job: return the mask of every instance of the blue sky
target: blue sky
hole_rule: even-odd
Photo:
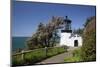
[[[75,27],[75,29],[83,27],[83,25],[88,17],[95,16],[95,6],[89,6],[83,5],[85,6],[75,5],[71,5],[57,4],[53,4],[41,3],[27,2],[13,1],[12,8],[12,36],[32,36],[33,32],[34,34],[36,30],[39,23],[42,22],[46,24],[47,24],[49,20],[50,20],[52,16],[61,16],[63,17],[67,15],[72,21],[72,29],[74,29]]]

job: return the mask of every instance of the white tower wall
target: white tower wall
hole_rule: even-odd
[[[69,38],[71,35],[71,33],[61,33],[60,45],[62,46],[63,45],[67,45],[67,47],[70,43],[70,39]]]

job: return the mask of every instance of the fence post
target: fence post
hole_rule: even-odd
[[[47,56],[47,47],[45,47],[45,48],[46,58]]]
[[[24,60],[24,50],[21,51],[22,55],[21,56],[22,60]]]

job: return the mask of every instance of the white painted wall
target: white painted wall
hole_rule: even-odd
[[[61,33],[60,46],[64,46],[63,45],[74,47],[74,41],[77,40],[78,40],[78,46],[82,46],[82,37],[77,35],[77,34],[73,36],[70,38],[71,34],[72,33]],[[75,37],[74,38],[74,36],[75,36]],[[78,36],[78,37],[77,38],[77,36]]]
[[[68,45],[70,43],[70,39],[69,38],[71,35],[71,33],[61,33],[60,43],[61,47],[63,45]]]
[[[78,38],[76,34],[75,36],[77,37],[72,37],[70,41],[70,45],[74,47],[74,41],[77,40],[78,40],[78,46],[82,46],[82,37],[79,36]]]

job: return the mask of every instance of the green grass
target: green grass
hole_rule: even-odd
[[[44,49],[40,49],[33,51],[25,54],[24,58],[26,64],[27,63],[31,64],[36,62],[40,60],[45,58],[46,56],[46,51],[45,53]]]
[[[66,62],[78,62],[82,61],[81,56],[81,48],[77,48],[79,49],[75,49],[72,53],[73,53],[73,56],[71,57],[67,57],[63,60]]]
[[[13,59],[12,64],[15,65],[22,65],[29,64],[33,64],[44,59],[58,54],[62,53],[66,51],[67,50],[63,48],[65,47],[52,47],[51,49],[51,47],[47,49],[47,54],[44,48],[37,49],[29,52],[24,53],[24,59],[22,59],[22,55],[21,54],[15,55],[17,56],[12,56],[12,61]]]

